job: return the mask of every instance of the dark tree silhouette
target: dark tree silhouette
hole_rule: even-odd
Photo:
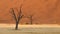
[[[22,7],[21,5],[20,10],[19,12],[17,9],[16,9],[18,13],[17,17],[16,14],[13,8],[9,9],[12,11],[10,11],[16,23],[15,31],[16,30],[18,30],[18,25],[23,16],[21,9]]]
[[[30,20],[30,24],[33,24],[33,15],[31,15],[29,16]]]
[[[29,18],[30,22],[30,24],[33,24],[33,16],[35,15],[30,15],[25,18]]]

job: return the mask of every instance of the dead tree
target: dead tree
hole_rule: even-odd
[[[18,14],[17,17],[13,8],[9,9],[12,11],[10,11],[16,23],[15,30],[18,30],[18,25],[23,16],[22,13],[21,8],[20,6],[20,10],[19,13],[17,9]]]
[[[29,18],[30,22],[30,24],[33,24],[33,15],[30,15],[26,17]]]
[[[31,15],[29,16],[30,22],[30,24],[33,24],[33,15]]]

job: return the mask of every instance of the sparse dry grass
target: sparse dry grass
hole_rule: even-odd
[[[13,24],[0,24],[0,34],[60,34],[60,26],[58,25],[44,25],[46,24],[42,25],[19,25],[19,30],[14,30],[15,25]]]

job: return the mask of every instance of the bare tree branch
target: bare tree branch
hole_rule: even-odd
[[[16,22],[17,20],[17,18],[13,8],[11,8],[11,14],[12,14],[14,19],[15,19]]]

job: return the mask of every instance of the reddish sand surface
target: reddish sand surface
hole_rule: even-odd
[[[15,23],[14,18],[13,20],[12,14],[8,11],[10,11],[10,8],[14,8],[14,9],[17,15],[16,7],[19,11],[19,9],[21,5],[22,4],[23,4],[22,7],[22,13],[27,17],[31,15],[33,15],[33,24],[60,24],[60,0],[0,0],[0,23]],[[30,23],[30,22],[29,18],[21,18],[23,19],[19,22],[22,24]]]

